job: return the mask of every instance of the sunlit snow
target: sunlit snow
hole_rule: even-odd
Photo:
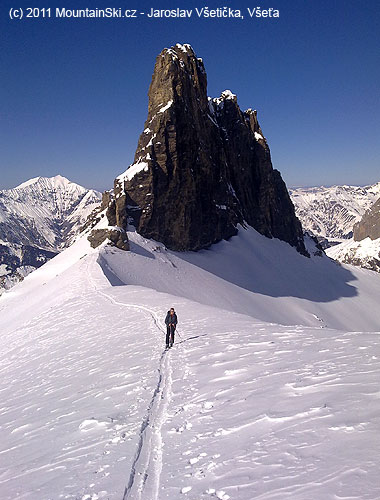
[[[138,173],[142,171],[147,171],[148,169],[148,163],[146,162],[140,161],[128,167],[128,169],[122,174],[117,177],[118,181],[122,181],[125,179],[130,180]]]
[[[161,107],[159,111],[158,112],[158,113],[162,113],[164,112],[172,106],[173,102],[173,100],[169,100],[167,104],[165,106]]]
[[[337,265],[325,258],[306,259],[285,243],[265,238],[253,231],[240,229],[239,235],[201,252],[177,253],[167,251],[164,246],[129,231],[132,252],[124,252],[105,245],[94,251],[83,237],[0,298],[1,359],[0,404],[0,499],[57,500],[61,498],[87,500],[216,500],[334,500],[338,498],[377,500],[380,486],[378,467],[380,338],[374,324],[379,320],[374,305],[380,298],[380,276],[373,272]],[[164,351],[164,317],[170,306],[176,308],[179,322],[174,348]],[[352,321],[356,331],[330,329],[329,324],[344,324]],[[285,326],[271,320],[283,310]],[[373,324],[373,332],[364,331]]]

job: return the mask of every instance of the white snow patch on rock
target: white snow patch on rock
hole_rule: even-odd
[[[128,169],[117,177],[117,180],[121,181],[126,180],[130,181],[135,175],[142,171],[148,171],[149,166],[147,162],[140,161],[128,167]]]
[[[179,43],[177,43],[176,46],[177,47],[183,52],[185,53],[189,52],[192,48],[191,45],[187,44],[183,44],[183,45]]]
[[[236,100],[236,98],[237,96],[231,92],[231,91],[227,89],[228,90],[223,91],[221,95],[221,97],[228,100],[228,99],[232,100]]]
[[[158,113],[162,113],[164,112],[172,106],[173,102],[173,100],[170,100],[166,105],[159,109]]]

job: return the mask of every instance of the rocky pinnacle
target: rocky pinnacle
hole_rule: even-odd
[[[178,45],[163,50],[157,58],[149,91],[148,117],[138,143],[133,164],[115,180],[115,199],[107,214],[119,227],[126,229],[128,223],[133,223],[142,236],[162,242],[170,249],[182,251],[200,249],[237,234],[239,225],[249,225],[265,236],[278,238],[297,248],[299,252],[308,255],[304,245],[301,223],[297,219],[285,184],[279,172],[272,167],[269,147],[257,120],[256,110],[240,111],[235,94],[225,90],[219,98],[210,99],[207,95],[207,78],[203,62],[197,57],[190,45]]]

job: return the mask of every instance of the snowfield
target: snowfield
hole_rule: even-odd
[[[0,399],[0,499],[73,500],[285,500],[379,500],[380,362],[379,321],[380,275],[350,266],[340,266],[325,257],[306,259],[285,243],[263,237],[250,229],[203,252],[180,254],[167,251],[161,244],[145,240],[135,233],[129,233],[132,252],[124,252],[105,246],[93,251],[84,237],[0,297]],[[174,306],[180,321],[173,349],[164,351],[164,317],[169,307]]]

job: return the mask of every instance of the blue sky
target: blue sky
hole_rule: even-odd
[[[139,2],[88,0],[33,1],[3,0],[1,9],[0,102],[0,189],[12,187],[31,177],[61,174],[80,184],[102,190],[111,187],[114,179],[132,160],[147,113],[147,94],[156,57],[162,49],[178,42],[191,44],[199,57],[203,58],[208,76],[208,94],[214,97],[229,88],[237,95],[241,108],[257,108],[260,123],[271,148],[273,164],[282,174],[288,186],[302,186],[344,184],[369,184],[380,180],[380,125],[379,92],[380,70],[380,20],[378,1],[338,0],[267,0],[252,4],[247,0],[221,3],[146,1]],[[156,8],[235,7],[244,11],[245,20],[197,19],[134,19],[36,19],[10,20],[8,14],[10,7],[37,7],[96,8],[115,7],[130,8],[139,7],[139,12]],[[246,8],[258,6],[279,8],[280,19],[249,19]]]

